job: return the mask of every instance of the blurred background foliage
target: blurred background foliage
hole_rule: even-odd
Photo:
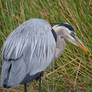
[[[7,37],[14,29],[25,21],[32,18],[41,18],[46,20],[49,22],[61,23],[66,22],[70,23],[74,28],[78,36],[88,48],[90,51],[91,53],[92,51],[92,0],[0,0],[0,63],[1,61],[1,52],[2,46]],[[53,67],[53,65],[48,69],[45,72],[43,78],[42,92],[92,92],[92,56],[88,57],[85,53],[80,50],[80,48],[74,46],[66,41],[67,44],[66,47],[64,54],[57,60],[56,61],[56,68]],[[39,83],[38,81],[34,81],[30,83],[28,83],[28,91],[31,92],[38,92]],[[23,92],[23,85],[20,85],[20,86],[9,89],[6,91],[4,92]],[[0,66],[0,72],[1,70],[1,64]],[[15,90],[17,91],[12,91]]]

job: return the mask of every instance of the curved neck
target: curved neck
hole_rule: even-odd
[[[56,32],[57,36],[63,36],[63,32],[65,28],[63,27],[64,26],[60,27],[57,25],[53,26],[52,29]]]

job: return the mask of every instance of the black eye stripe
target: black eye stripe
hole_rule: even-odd
[[[71,32],[70,36],[71,35],[75,40],[76,38],[76,33],[75,32]]]
[[[71,36],[73,36],[74,38],[75,34],[74,31],[73,33],[72,31]]]
[[[60,26],[64,26],[70,30],[74,32],[75,32],[72,26],[68,24],[62,23],[58,25]]]

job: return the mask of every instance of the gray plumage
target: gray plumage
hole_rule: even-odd
[[[28,73],[30,76],[42,71],[43,71],[48,67],[52,60],[54,56],[56,45],[55,40],[51,31],[52,29],[50,25],[46,21],[39,19],[32,19],[25,22],[14,30],[10,35],[6,41],[3,47],[3,56],[2,54],[3,59],[2,64],[3,62],[2,69],[1,83],[2,87],[4,85],[2,84],[7,82],[8,87],[9,86],[14,86],[20,83]],[[10,72],[9,70],[10,64],[11,66]],[[8,74],[9,76],[7,80],[7,78]]]
[[[10,87],[15,86],[21,83],[25,83],[36,78],[37,77],[39,77],[40,73],[44,71],[51,63],[51,62],[53,59],[57,59],[64,51],[65,47],[65,43],[64,39],[66,39],[72,43],[73,44],[80,47],[87,53],[89,53],[88,50],[78,38],[74,30],[70,25],[66,23],[60,24],[58,24],[52,27],[50,25],[47,21],[40,19],[32,19],[25,22],[15,29],[9,36],[4,44],[2,52],[2,68],[1,79],[1,83],[2,87]],[[41,84],[41,81],[40,82]]]

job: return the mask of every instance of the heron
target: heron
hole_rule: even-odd
[[[15,29],[8,37],[5,42],[2,48],[2,62],[1,81],[1,86],[5,88],[8,88],[16,86],[20,84],[24,84],[24,92],[27,92],[27,86],[26,84],[31,81],[37,79],[39,79],[39,92],[41,92],[42,76],[43,73],[51,63],[53,60],[59,58],[63,53],[66,45],[64,39],[68,40],[70,42],[75,45],[79,47],[85,52],[88,54],[90,54],[89,50],[86,47],[83,43],[83,42],[79,40],[74,29],[71,25],[67,23],[63,23],[57,24],[52,27],[51,26],[46,20],[35,18],[31,19],[26,21]]]

